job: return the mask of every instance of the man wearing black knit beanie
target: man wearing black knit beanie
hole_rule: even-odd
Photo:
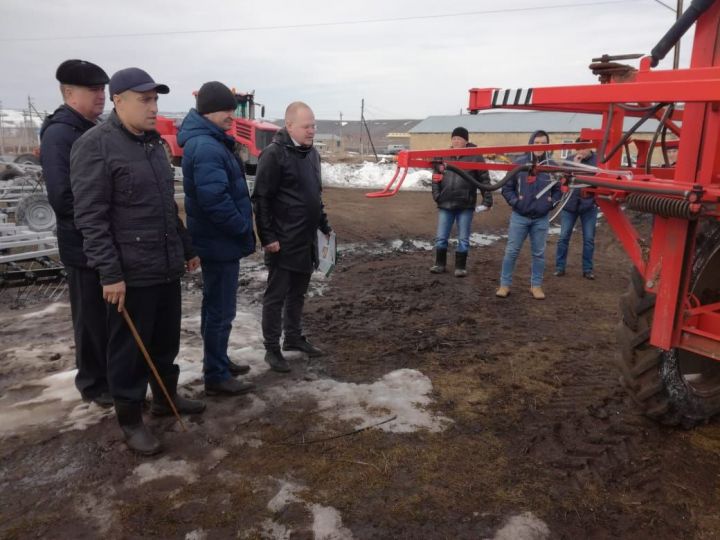
[[[253,390],[253,385],[233,377],[248,373],[249,366],[236,364],[229,357],[227,352],[229,337],[236,312],[236,298],[240,259],[255,252],[252,208],[242,162],[234,152],[235,140],[225,132],[232,128],[236,105],[235,94],[221,82],[214,81],[203,84],[197,95],[196,109],[191,109],[185,118],[178,134],[178,142],[184,149],[182,166],[188,229],[192,238],[193,247],[200,256],[203,280],[203,297],[201,313],[201,332],[203,340],[203,357],[205,392],[209,395],[237,395]]]
[[[454,224],[457,224],[458,243],[455,253],[455,261],[454,276],[464,278],[467,274],[466,268],[469,246],[469,240],[474,212],[490,209],[493,202],[491,191],[481,190],[482,204],[476,208],[477,202],[478,183],[490,184],[489,172],[477,170],[467,172],[477,183],[473,184],[453,171],[446,170],[440,178],[432,183],[432,196],[438,208],[438,224],[435,242],[435,262],[429,271],[435,274],[446,272],[448,244],[449,237]],[[456,149],[475,147],[469,140],[469,131],[461,126],[454,129],[451,134],[451,148]],[[485,162],[481,155],[475,156],[454,156],[452,161],[468,161]]]

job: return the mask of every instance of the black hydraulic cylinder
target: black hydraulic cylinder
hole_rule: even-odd
[[[688,8],[666,33],[651,51],[651,66],[656,67],[659,63],[697,20],[716,0],[693,0]]]

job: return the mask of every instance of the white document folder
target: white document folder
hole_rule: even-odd
[[[336,235],[334,231],[330,233],[329,238],[318,229],[317,234],[318,258],[319,262],[317,271],[321,273],[326,277],[330,275],[335,267],[336,261]]]

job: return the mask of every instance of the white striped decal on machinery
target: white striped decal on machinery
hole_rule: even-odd
[[[498,89],[493,91],[492,103],[492,107],[497,107],[519,105],[528,105],[532,103],[532,97],[533,89],[531,88],[524,89],[519,88],[517,89]]]

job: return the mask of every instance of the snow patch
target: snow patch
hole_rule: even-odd
[[[291,482],[281,481],[279,489],[275,496],[268,502],[267,509],[276,514],[282,511],[291,503],[302,503],[313,515],[312,532],[316,540],[348,540],[353,538],[351,531],[342,526],[342,519],[338,510],[332,507],[306,503],[299,498],[297,493],[307,488]],[[293,532],[271,520],[266,520],[263,525],[266,531],[274,538],[289,538]]]
[[[353,538],[351,531],[342,526],[342,521],[340,513],[334,508],[323,506],[319,504],[312,504],[309,507],[313,515],[313,532],[316,540],[344,540]]]
[[[132,476],[128,481],[131,485],[140,485],[155,480],[166,477],[178,477],[189,483],[194,483],[197,479],[197,475],[195,471],[195,466],[183,460],[173,460],[168,457],[163,457],[156,461],[143,463],[134,469]]]
[[[187,533],[185,536],[185,540],[206,540],[207,538],[207,532],[201,528]]]
[[[104,409],[92,403],[83,403],[75,386],[74,381],[77,370],[70,370],[54,374],[31,382],[13,389],[40,386],[44,388],[40,394],[34,398],[18,402],[0,409],[0,435],[6,435],[15,433],[29,427],[50,424],[60,428],[61,432],[73,430],[82,430],[101,421],[105,417],[112,415],[112,409]]]
[[[58,312],[59,310],[69,308],[69,303],[57,302],[56,303],[52,303],[44,308],[21,315],[20,318],[25,319],[31,319],[44,317],[48,315],[52,315]]]
[[[280,484],[280,489],[272,499],[268,503],[267,507],[271,512],[276,513],[281,511],[291,503],[302,501],[297,497],[296,493],[304,489],[302,486],[288,481],[282,481]]]
[[[503,236],[496,235],[490,234],[472,233],[469,238],[470,244],[476,246],[488,246],[493,244],[497,242],[503,238]]]
[[[268,390],[272,400],[286,401],[295,397],[308,395],[316,400],[321,414],[327,418],[336,418],[354,423],[358,428],[369,426],[389,417],[396,416],[395,420],[377,427],[388,432],[405,433],[425,429],[434,432],[442,431],[452,421],[445,417],[434,415],[423,408],[432,402],[428,395],[432,390],[432,384],[429,378],[417,370],[407,369],[400,369],[387,374],[373,384],[360,384],[340,382],[330,379],[320,379],[313,381],[293,382],[282,387],[276,387]]]
[[[550,537],[550,531],[547,524],[530,512],[510,517],[505,523],[496,533],[492,540],[544,540]]]
[[[337,187],[362,188],[384,188],[395,174],[396,164],[392,163],[375,163],[366,161],[361,164],[348,164],[340,163],[336,164],[322,163],[322,172],[323,185]],[[410,169],[402,185],[402,190],[427,190],[431,185],[432,172],[427,170]]]

